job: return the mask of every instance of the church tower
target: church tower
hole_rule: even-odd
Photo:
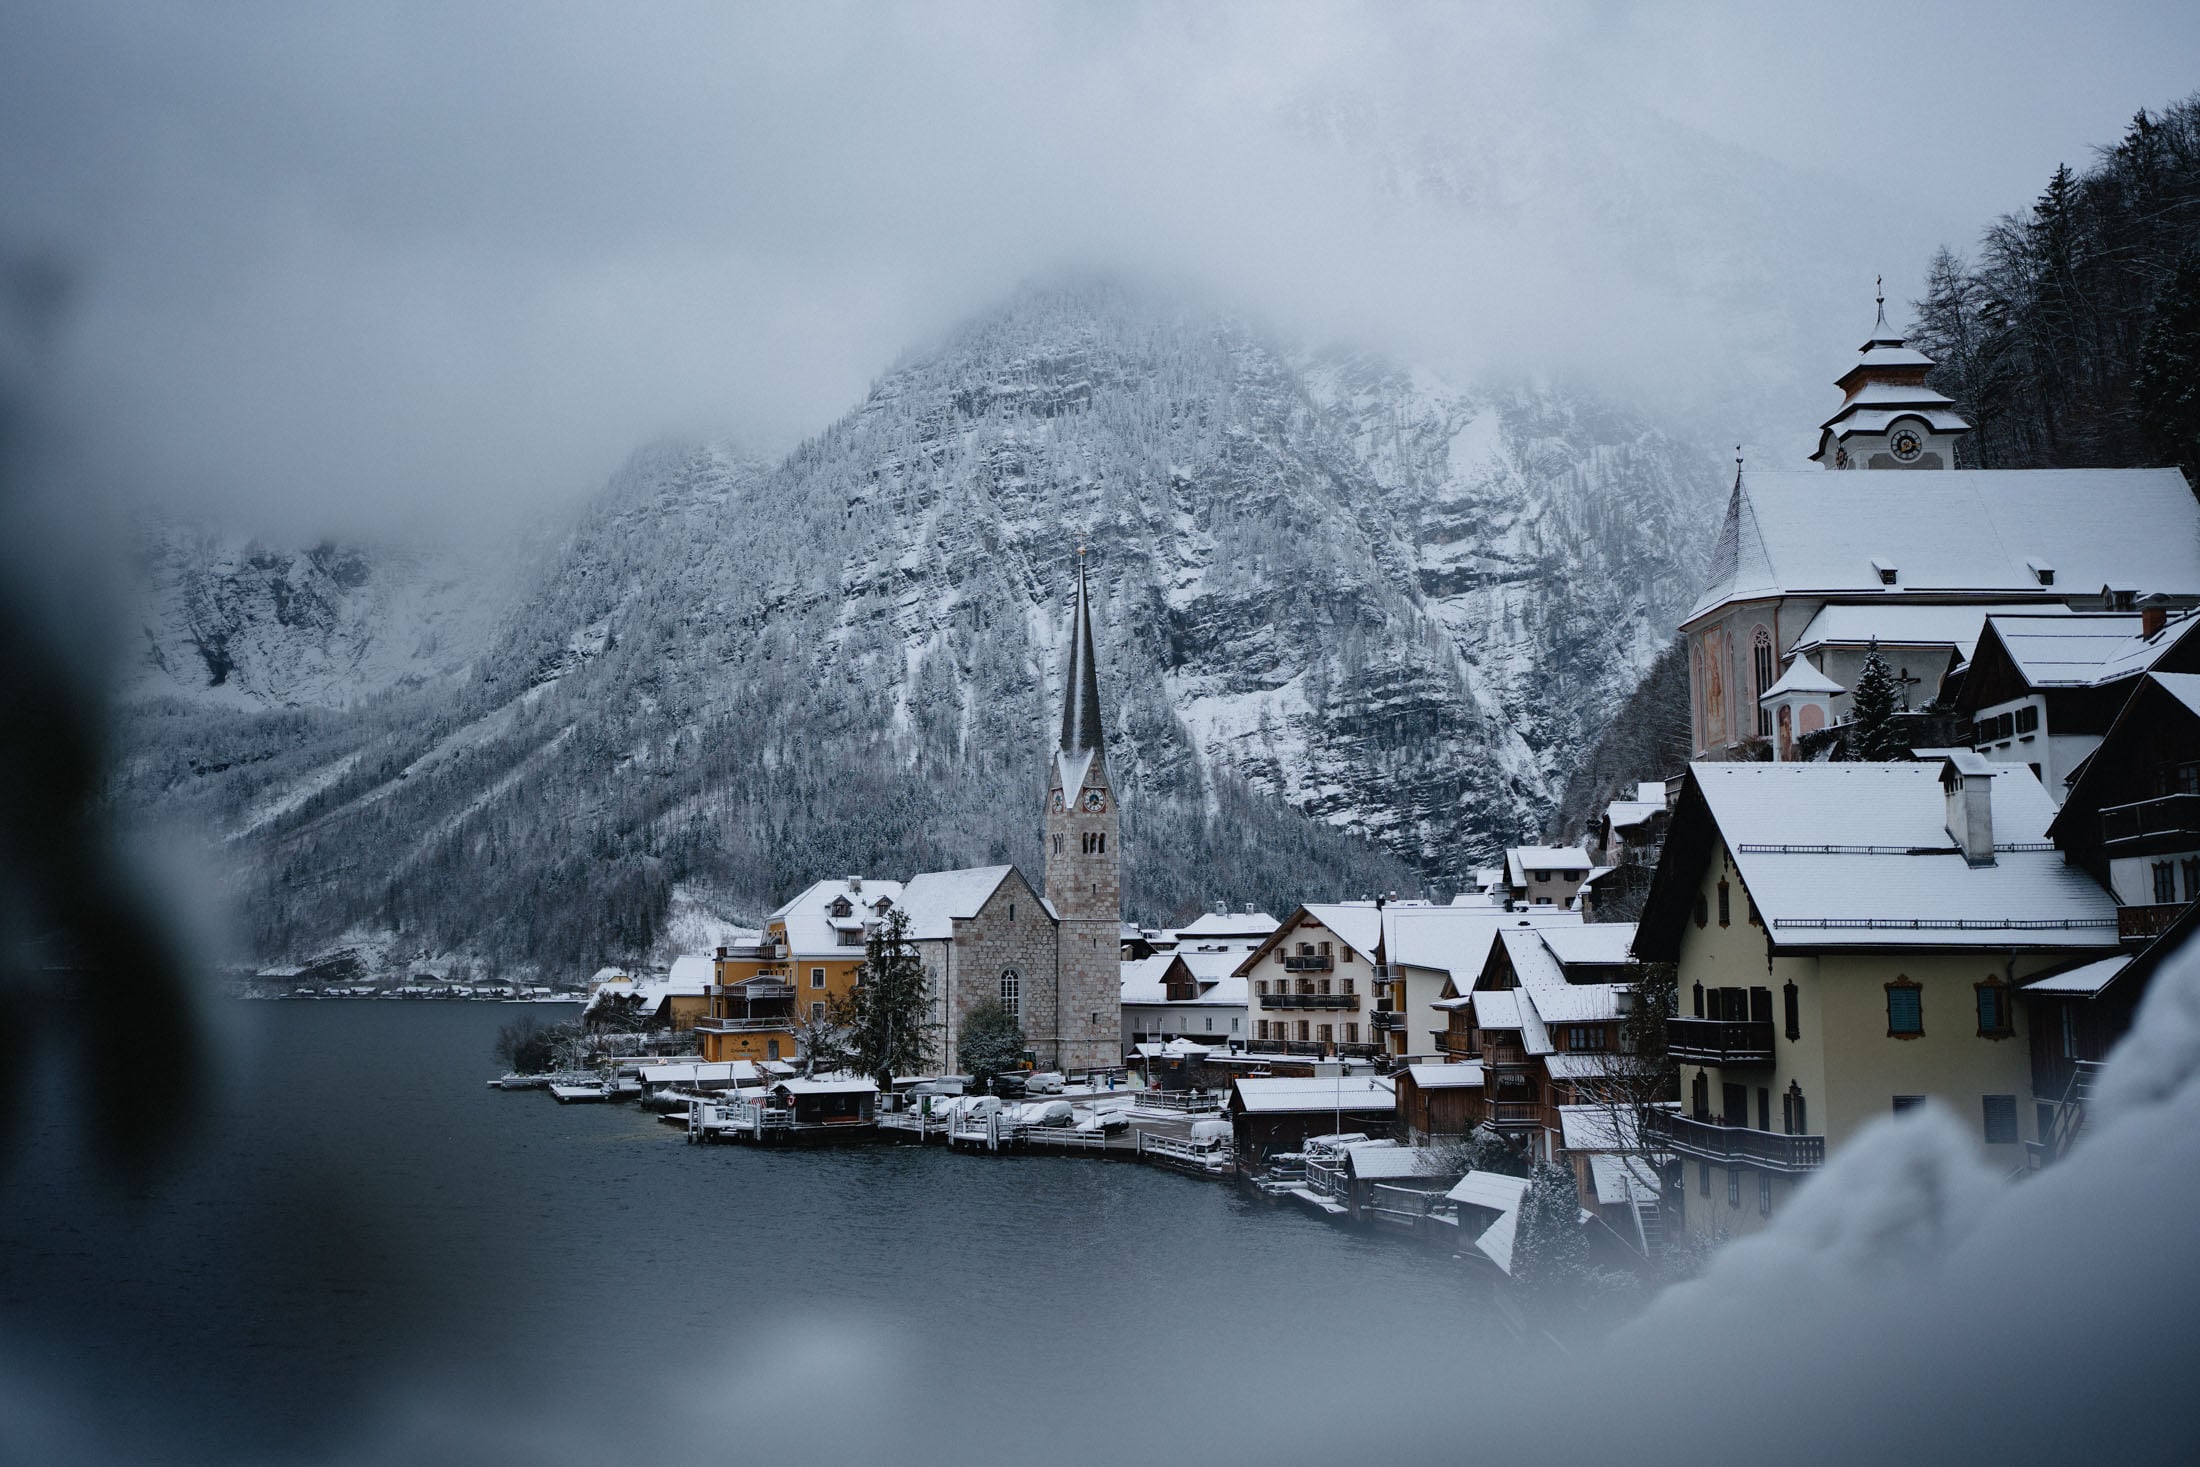
[[[1818,449],[1811,457],[1829,469],[1953,469],[1955,441],[1972,426],[1954,410],[1954,401],[1926,385],[1926,377],[1935,364],[1932,358],[1912,349],[1887,325],[1883,289],[1878,297],[1878,315],[1872,335],[1860,349],[1860,360],[1836,381],[1845,398],[1838,412],[1822,426]]]
[[[1064,680],[1064,700],[1058,744],[1050,761],[1045,830],[1045,895],[1059,919],[1057,1023],[1060,1066],[1079,1069],[1119,1065],[1122,1059],[1120,1008],[1120,819],[1106,764],[1102,714],[1083,547],[1079,548],[1077,589]]]

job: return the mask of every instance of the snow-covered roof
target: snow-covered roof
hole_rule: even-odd
[[[1603,1152],[1635,1149],[1636,1122],[1629,1109],[1591,1104],[1574,1104],[1557,1106],[1561,1127],[1561,1143],[1567,1151],[1588,1152]]]
[[[591,994],[584,1013],[608,997],[635,997],[643,1015],[654,1014],[670,996],[695,997],[707,995],[714,976],[714,959],[698,955],[683,955],[675,959],[670,972],[637,979],[620,972],[597,985]]]
[[[1629,991],[1624,984],[1564,983],[1556,986],[1540,985],[1524,989],[1539,1018],[1546,1024],[1587,1023],[1615,1021],[1622,1016],[1623,996]]]
[[[1544,1057],[1543,1061],[1546,1073],[1551,1079],[1570,1081],[1603,1077],[1613,1072],[1614,1056],[1607,1053],[1585,1052],[1554,1052]]]
[[[1656,1174],[1647,1161],[1640,1156],[1600,1153],[1589,1156],[1589,1169],[1594,1200],[1601,1205],[1622,1204],[1637,1200],[1654,1202],[1660,1194]]]
[[[1508,875],[1516,884],[1523,884],[1519,873],[1523,870],[1586,871],[1592,864],[1585,849],[1578,847],[1521,846],[1507,849]]]
[[[1972,656],[1988,616],[2021,614],[2051,618],[2075,616],[2065,605],[1893,603],[1881,604],[1834,604],[1821,608],[1798,637],[1791,651],[1804,654],[1827,646],[1862,647],[1875,640],[1884,648],[1952,648],[1966,661]],[[1907,568],[1897,565],[1907,579]]]
[[[953,921],[972,919],[1014,870],[1010,865],[922,873],[912,878],[901,890],[898,903],[909,915],[909,937],[913,940],[945,940],[953,937]]]
[[[1500,1215],[1476,1238],[1475,1247],[1506,1273],[1510,1274],[1517,1216],[1528,1187],[1526,1179],[1476,1171],[1470,1173],[1446,1193],[1447,1198],[1462,1205],[1494,1209]]]
[[[1537,935],[1563,965],[1613,966],[1629,964],[1636,923],[1618,923],[1585,923],[1570,925],[1551,925],[1537,929]]]
[[[1485,1082],[1483,1067],[1480,1062],[1469,1061],[1456,1063],[1416,1063],[1405,1067],[1416,1085],[1423,1090],[1470,1088],[1482,1088]]]
[[[1144,1058],[1187,1058],[1206,1055],[1212,1052],[1213,1046],[1203,1045],[1180,1037],[1164,1042],[1140,1042],[1134,1045],[1134,1050]]]
[[[753,1083],[761,1076],[752,1062],[738,1060],[713,1063],[699,1062],[673,1063],[644,1066],[639,1071],[640,1078],[647,1084],[685,1084],[727,1082],[736,1084]]]
[[[1940,763],[1757,764],[1695,763],[1690,769],[1752,897],[1778,943],[1814,947],[2113,947],[2116,942],[2115,902],[2046,841],[2055,807],[2027,767],[1992,764],[1991,807],[1997,855],[1994,864],[1972,867],[1948,830]]]
[[[1273,932],[1279,925],[1278,919],[1265,912],[1206,913],[1191,923],[1177,929],[1174,934],[1180,942],[1195,942],[1205,938],[1262,938]]]
[[[2034,687],[2092,685],[2112,659],[2121,663],[2135,652],[2142,654],[2138,664],[2116,674],[2121,677],[2142,670],[2174,640],[2166,634],[2149,639],[2142,637],[2142,618],[2135,614],[2065,614],[2058,615],[2037,613],[1997,614],[1989,619],[1996,637],[2024,682]]]
[[[1120,964],[1121,980],[1120,1001],[1124,1004],[1160,1004],[1167,1001],[1165,977],[1175,955],[1163,953],[1141,959],[1124,961]]]
[[[1248,1003],[1248,980],[1234,972],[1244,955],[1239,952],[1217,952],[1179,951],[1121,963],[1123,1004],[1245,1008]],[[1172,1000],[1167,993],[1167,975],[1176,964],[1181,962],[1197,985],[1196,996]]]
[[[2132,961],[2132,954],[2119,954],[2100,959],[2024,984],[2024,992],[2090,997],[2102,992]]]
[[[1806,694],[1835,695],[1846,691],[1842,685],[1822,672],[1802,656],[1798,655],[1792,661],[1782,676],[1759,697],[1760,703],[1772,701],[1784,695],[1801,695]]]
[[[1519,990],[1514,989],[1498,990],[1476,990],[1467,1000],[1471,1005],[1477,1026],[1482,1029],[1515,1030],[1521,1028]]]
[[[846,878],[831,878],[816,882],[772,913],[769,922],[783,924],[791,955],[798,957],[827,955],[847,957],[853,950],[841,942],[829,911],[835,900],[846,896],[858,918],[875,918],[875,904],[882,898],[897,903],[903,890],[901,882],[858,878],[859,889],[852,888]]]
[[[1715,550],[1707,587],[1685,620],[1691,622],[1732,600],[1806,592],[1893,601],[1929,592],[2046,600],[2060,598],[2041,586],[2027,560],[2052,559],[2063,591],[2114,584],[2175,593],[2200,593],[2200,505],[2175,469],[1851,471],[1834,480],[1820,471],[1747,471],[1739,476]],[[1898,585],[1886,587],[1871,563],[1879,557],[1898,568]]]
[[[1327,1076],[1235,1079],[1234,1085],[1241,1109],[1250,1113],[1316,1112],[1336,1108],[1361,1111],[1394,1109],[1395,1095],[1388,1081],[1377,1076]]]
[[[2150,679],[2161,686],[2189,710],[2200,716],[2200,674],[2161,673],[2157,672],[2149,674]]]
[[[1581,922],[1580,912],[1550,908],[1515,913],[1499,905],[1405,908],[1392,914],[1388,952],[1394,964],[1445,972],[1463,989],[1479,974],[1499,931],[1578,927]]]
[[[1399,1146],[1385,1142],[1367,1142],[1346,1146],[1348,1162],[1355,1176],[1362,1180],[1380,1180],[1443,1175],[1446,1171],[1442,1153],[1432,1148]]]
[[[1622,830],[1644,824],[1667,809],[1662,794],[1652,800],[1613,800],[1606,806],[1605,821],[1612,828]]]
[[[814,1095],[875,1094],[878,1088],[875,1080],[868,1078],[833,1077],[812,1079],[787,1079],[776,1082],[774,1088],[795,1096]]]

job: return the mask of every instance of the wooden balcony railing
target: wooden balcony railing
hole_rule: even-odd
[[[1480,1059],[1482,1052],[1470,1035],[1448,1032],[1436,1034],[1437,1049],[1455,1059]]]
[[[1273,1009],[1319,1009],[1323,1010],[1352,1009],[1358,1006],[1358,996],[1349,994],[1269,994],[1257,996],[1259,1007]]]
[[[1404,1029],[1406,1025],[1406,1015],[1401,1011],[1378,1009],[1372,1012],[1369,1016],[1372,1027],[1379,1031],[1396,1031]]]
[[[1287,955],[1284,959],[1284,966],[1287,971],[1330,971],[1333,967],[1333,958],[1329,955]]]
[[[1654,1111],[1648,1116],[1646,1129],[1650,1137],[1664,1142],[1676,1153],[1728,1165],[1745,1165],[1783,1172],[1806,1172],[1824,1165],[1826,1139],[1822,1136],[1786,1135],[1701,1120],[1666,1111]]]
[[[1668,1020],[1668,1050],[1672,1058],[1686,1062],[1727,1066],[1770,1064],[1773,1058],[1773,1025],[1771,1020],[1721,1020],[1678,1017]]]
[[[2135,906],[2119,906],[2117,915],[2119,940],[2124,944],[2144,945],[2166,931],[2186,909],[2187,904],[2174,902]]]
[[[2121,853],[2121,848],[2137,844],[2166,840],[2172,845],[2188,839],[2200,844],[2200,794],[2173,794],[2152,799],[2103,808],[2100,818],[2104,842],[2112,854]]]

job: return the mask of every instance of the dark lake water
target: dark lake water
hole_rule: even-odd
[[[488,1091],[494,1032],[522,1011],[508,1006],[327,1002],[227,1005],[235,1032],[211,1118],[169,1173],[114,1179],[87,1160],[57,1080],[6,1177],[0,1229],[0,1444],[22,1460],[667,1462],[827,1456],[902,1461],[1105,1460],[1203,1440],[1230,1459],[1264,1439],[1303,1444],[1309,1430],[1356,1438],[1382,1420],[1402,1353],[1436,1351],[1463,1391],[1475,1361],[1502,1350],[1472,1275],[1457,1262],[1407,1244],[1354,1234],[1206,1181],[1097,1160],[980,1157],[890,1145],[805,1152],[697,1147],[634,1107],[560,1107],[541,1094]]]

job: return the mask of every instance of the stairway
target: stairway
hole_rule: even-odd
[[[2074,1068],[2063,1097],[2055,1103],[2052,1121],[2045,1135],[2027,1150],[2035,1170],[2063,1157],[2083,1130],[2090,1097],[2102,1066],[2100,1061],[2074,1061]]]
[[[1665,1232],[1659,1203],[1655,1198],[1647,1199],[1637,1197],[1633,1202],[1633,1211],[1643,1252],[1646,1258],[1655,1258],[1665,1250]]]

